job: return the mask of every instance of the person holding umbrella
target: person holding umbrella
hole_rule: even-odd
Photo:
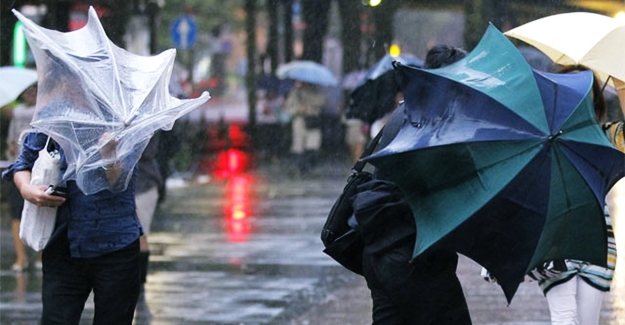
[[[533,270],[528,274],[530,278],[537,281],[548,302],[552,324],[599,324],[601,307],[605,292],[609,291],[614,274],[616,259],[616,245],[611,218],[606,207],[605,216],[607,231],[607,265],[603,266],[575,259],[570,259],[547,261],[543,266]],[[610,142],[622,152],[625,147],[625,143],[622,133],[622,121],[615,123],[604,123],[607,116],[607,108],[597,76],[594,76],[592,89],[593,95],[594,111],[597,122],[601,124]],[[558,73],[574,73],[591,69],[582,65],[567,65],[559,68]],[[625,93],[622,80],[614,79],[614,83],[618,92]],[[619,98],[623,109],[625,103],[621,94]]]
[[[21,138],[25,131],[32,129],[29,123],[32,119],[35,108],[37,96],[37,83],[35,82],[24,90],[19,96],[17,100],[18,104],[12,111],[12,117],[10,121],[7,139],[8,149],[7,156],[10,161],[15,161],[21,150]],[[19,237],[19,232],[21,221],[21,217],[23,206],[23,199],[12,181],[7,187],[8,199],[12,220],[11,231],[15,248],[16,258],[15,262],[11,268],[13,271],[20,272],[24,271],[28,266],[28,256],[26,247]],[[41,254],[39,253],[34,268],[41,269]]]
[[[171,130],[175,121],[208,100],[210,96],[206,91],[196,99],[178,99],[169,93],[169,83],[176,52],[172,48],[154,56],[142,56],[128,52],[116,46],[107,36],[94,7],[89,7],[87,24],[79,30],[65,33],[43,28],[17,11],[12,11],[23,24],[26,37],[37,63],[38,83],[37,107],[31,125],[37,131],[26,135],[21,153],[17,159],[1,176],[6,180],[13,180],[24,199],[36,205],[57,207],[55,226],[42,254],[42,309],[41,324],[79,324],[87,300],[92,293],[95,308],[93,324],[132,324],[141,286],[140,263],[140,236],[144,233],[136,212],[135,189],[137,178],[137,163],[149,141],[158,130]],[[30,185],[33,167],[40,151],[46,149],[59,151],[61,181],[52,185],[66,187],[65,195],[47,194],[48,185]]]
[[[22,151],[18,158],[2,175],[5,180],[14,181],[23,198],[39,206],[58,206],[56,226],[51,238],[43,252],[43,278],[42,293],[43,311],[40,324],[78,324],[86,301],[93,290],[96,310],[94,324],[131,324],[140,288],[139,257],[139,236],[143,232],[135,211],[134,176],[126,190],[116,193],[106,190],[90,195],[83,194],[73,180],[65,182],[70,192],[67,198],[46,194],[46,186],[30,185],[30,172],[38,154],[46,145],[48,138],[44,133],[28,133],[24,141]],[[116,182],[121,164],[112,163],[102,170],[111,182]],[[114,139],[102,149],[102,157],[115,157],[115,143]],[[61,173],[67,168],[64,150],[53,141],[50,141],[52,146],[61,153]]]
[[[382,171],[376,168],[374,180],[362,185],[362,191],[353,197],[354,214],[358,224],[356,228],[361,235],[364,243],[363,264],[363,273],[373,301],[373,324],[455,324],[460,325],[472,323],[461,285],[455,273],[459,256],[453,251],[433,250],[414,259],[412,255],[416,237],[416,228],[413,214],[403,195],[394,183],[388,180]],[[462,49],[446,45],[437,45],[428,52],[423,69],[433,69],[448,65],[462,59],[467,53]],[[402,104],[391,115],[383,130],[378,147],[383,147],[389,144],[406,121],[405,116],[405,109]]]
[[[321,146],[322,134],[322,119],[321,114],[323,109],[326,104],[326,98],[319,90],[316,85],[306,82],[300,81],[296,81],[294,86],[284,103],[284,111],[292,117],[291,125],[292,129],[292,135],[291,152],[295,157],[299,173],[302,175],[309,173],[314,166],[317,154]]]

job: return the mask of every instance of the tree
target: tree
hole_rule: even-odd
[[[376,29],[375,36],[376,45],[373,49],[373,53],[376,61],[388,53],[388,48],[391,44],[393,40],[393,20],[395,13],[399,6],[398,1],[382,1],[382,3],[373,9],[373,16]]]
[[[346,73],[360,69],[361,45],[362,37],[360,17],[361,13],[362,5],[359,1],[347,0],[337,0],[338,2],[341,19],[341,25],[342,29],[341,36],[343,47],[343,56],[342,69],[344,73]]]
[[[271,69],[270,73],[275,73],[279,64],[280,57],[286,62],[293,61],[293,27],[292,22],[293,8],[293,0],[266,0],[266,5],[265,9],[268,17],[268,38],[265,53],[270,62]],[[280,44],[279,30],[283,31],[282,46]],[[282,12],[282,19],[278,16]],[[283,50],[282,56],[279,50]]]
[[[304,0],[302,3],[302,12],[303,20],[305,24],[305,28],[303,36],[303,53],[301,59],[321,62],[323,55],[323,41],[327,31],[328,26],[328,17],[331,0]]]
[[[257,105],[256,91],[255,58],[257,53],[255,44],[256,44],[255,30],[256,20],[255,18],[256,14],[256,0],[245,0],[246,23],[247,43],[247,56],[248,66],[245,80],[246,82],[249,109],[248,113],[249,119],[248,123],[249,127],[248,131],[250,134],[252,139],[256,139],[255,135],[256,119],[256,103]]]

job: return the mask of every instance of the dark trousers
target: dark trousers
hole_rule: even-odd
[[[69,243],[59,237],[56,241],[51,241],[42,254],[43,270],[42,300],[43,304],[42,325],[55,324],[69,325],[74,324],[79,324],[85,303],[92,290],[94,295],[95,314],[93,324],[97,325],[126,324],[132,324],[135,308],[139,295],[140,287],[139,244],[138,240],[123,249],[94,258],[71,258],[69,250]]]
[[[439,325],[443,324],[468,325],[472,323],[461,285],[455,273],[457,264],[457,254],[449,252],[433,252],[424,257],[415,259],[412,263],[408,262],[412,256],[414,241],[414,240],[404,240],[385,251],[373,254],[363,254],[363,272],[373,300],[373,325]]]

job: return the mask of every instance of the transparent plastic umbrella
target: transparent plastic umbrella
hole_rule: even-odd
[[[15,10],[12,11],[24,25],[25,34],[36,61],[39,78],[37,104],[35,115],[31,124],[35,129],[52,137],[64,150],[68,166],[62,180],[76,180],[79,187],[86,195],[106,189],[117,192],[126,189],[135,166],[152,135],[159,129],[170,130],[177,119],[206,102],[210,97],[206,91],[196,99],[180,100],[170,95],[168,89],[176,51],[171,49],[154,56],[142,56],[133,54],[113,44],[107,37],[94,9],[90,7],[87,25],[80,29],[65,33],[47,29],[41,27]],[[123,169],[120,178],[114,184],[110,183],[103,171],[111,162],[120,163]],[[116,157],[104,157],[100,154],[103,148],[109,148],[112,140],[116,145]]]

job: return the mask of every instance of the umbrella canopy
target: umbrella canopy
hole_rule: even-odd
[[[362,81],[365,77],[367,75],[367,71],[363,69],[364,70],[356,70],[348,73],[343,76],[341,83],[341,88],[345,90],[353,90],[356,86],[360,85]]]
[[[7,67],[0,67],[0,106],[3,106],[13,101],[25,90],[30,86],[37,82],[38,76],[36,70],[6,66]]]
[[[74,179],[85,194],[91,194],[104,189],[119,191],[126,189],[136,164],[152,135],[159,129],[170,130],[177,119],[207,101],[210,97],[206,92],[196,99],[180,100],[170,95],[168,89],[175,56],[175,50],[169,50],[155,56],[139,56],[126,51],[114,45],[107,37],[94,9],[90,7],[86,26],[78,30],[65,33],[43,28],[13,9],[14,14],[22,21],[27,39],[35,57],[39,79],[36,111],[31,124],[35,129],[48,135],[58,142],[65,152],[68,168],[63,176],[64,180]],[[113,161],[121,163],[123,170],[117,182],[111,184],[102,170]],[[117,143],[114,157],[103,157],[103,151],[109,151],[111,143]]]
[[[338,81],[331,71],[326,67],[316,62],[304,60],[299,60],[297,61],[293,61],[279,66],[276,73],[279,78],[284,79],[291,79],[323,86],[338,86]]]
[[[575,74],[552,74],[532,70],[517,49],[491,25],[477,47],[465,58],[441,69],[425,70],[401,66],[397,67],[404,93],[407,121],[390,144],[366,159],[379,168],[405,192],[416,219],[417,239],[414,252],[415,257],[431,247],[453,250],[468,256],[489,270],[497,279],[509,303],[527,271],[549,260],[563,258],[574,258],[605,266],[607,255],[606,227],[603,213],[604,199],[608,190],[623,174],[624,156],[610,144],[595,120],[591,95],[592,73],[588,71]]]
[[[386,54],[368,70],[364,77],[356,87],[363,86],[367,81],[374,80],[389,72],[393,71],[393,67],[392,63],[396,61],[404,65],[411,66],[420,67],[424,64],[422,60],[409,54],[405,54],[397,56],[391,56],[390,54]]]
[[[562,65],[571,65],[580,64],[586,66],[596,72],[605,83],[611,75],[621,80],[625,80],[625,33],[625,23],[614,18],[598,14],[586,12],[572,12],[554,15],[535,20],[510,30],[505,35],[521,40],[535,47],[547,55],[554,63]]]
[[[258,77],[257,84],[257,89],[263,89],[267,92],[272,92],[281,96],[287,94],[291,89],[293,85],[293,81],[286,79],[280,79],[276,76],[268,74],[264,74]]]
[[[349,96],[349,101],[345,113],[346,118],[357,118],[369,124],[389,113],[397,106],[396,95],[399,90],[392,64],[395,60],[402,64],[420,67],[424,63],[419,59],[410,55],[396,56],[392,56],[387,54],[370,68],[363,77],[357,84]]]
[[[535,48],[530,46],[525,45],[523,46],[518,46],[517,48],[532,68],[536,69],[541,71],[552,72],[554,64],[548,56],[542,52]]]

